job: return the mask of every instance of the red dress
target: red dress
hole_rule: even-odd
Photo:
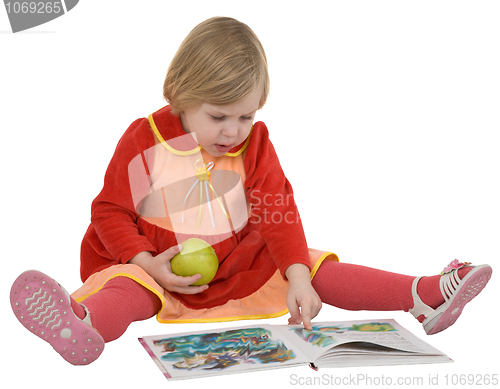
[[[83,239],[81,253],[81,278],[87,284],[73,296],[81,301],[101,287],[108,279],[117,275],[131,277],[163,297],[164,311],[173,309],[173,305],[185,312],[195,310],[197,319],[201,312],[220,310],[226,320],[232,309],[227,308],[235,302],[247,302],[273,284],[270,290],[285,289],[277,299],[283,300],[286,293],[285,271],[291,264],[300,263],[312,268],[317,261],[327,258],[338,260],[334,254],[308,249],[303,229],[290,185],[283,172],[264,123],[255,123],[248,138],[222,157],[212,157],[196,143],[195,137],[184,132],[179,117],[171,114],[170,107],[166,106],[145,119],[136,119],[121,138],[106,173],[103,188],[92,204],[91,223]],[[166,292],[140,269],[133,265],[122,266],[139,252],[148,251],[155,256],[189,237],[197,237],[207,240],[214,248],[219,259],[219,269],[208,290],[198,294],[190,295]],[[287,313],[285,301],[273,302],[271,310],[281,314]],[[273,297],[264,295],[251,302],[264,307],[263,316],[269,316],[264,300]]]

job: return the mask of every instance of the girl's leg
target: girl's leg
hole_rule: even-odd
[[[321,265],[312,282],[313,286],[323,302],[333,306],[349,310],[377,310],[381,311],[396,310],[408,311],[413,309],[415,304],[415,298],[419,298],[430,308],[426,313],[428,317],[437,309],[445,305],[445,300],[450,300],[453,293],[448,292],[446,299],[441,290],[441,275],[420,278],[384,271],[368,267],[331,261],[324,261]],[[464,278],[475,267],[464,267],[458,270],[458,279],[471,283],[464,286],[475,290],[472,294],[465,292],[460,303],[460,310],[454,311],[458,317],[464,305],[482,290],[491,276],[491,270],[489,266],[477,268],[477,275]],[[426,328],[427,333],[433,333],[446,328],[440,323],[436,329]],[[426,316],[416,314],[419,321],[425,324]],[[416,286],[416,297],[414,291],[414,282]],[[452,320],[447,325],[454,324]],[[459,293],[464,293],[461,288]],[[431,323],[433,327],[435,323]]]
[[[399,310],[408,311],[413,305],[411,287],[415,277],[397,274],[363,266],[325,260],[320,266],[312,282],[313,286],[323,302],[336,307],[348,310],[376,310],[380,311]]]
[[[109,280],[100,291],[92,295],[85,299],[82,303],[90,313],[90,320],[93,326],[101,335],[106,343],[115,340],[121,336],[132,322],[149,319],[158,313],[161,308],[161,301],[155,294],[130,278],[120,276]],[[86,313],[80,305],[77,315],[81,316]]]

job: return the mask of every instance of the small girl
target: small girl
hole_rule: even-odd
[[[199,24],[184,40],[169,67],[164,85],[164,96],[169,105],[132,123],[120,140],[106,173],[103,189],[92,203],[91,223],[81,245],[81,269],[82,287],[70,296],[60,284],[41,272],[28,270],[16,279],[11,289],[11,303],[15,316],[30,331],[50,344],[67,361],[76,365],[89,364],[98,358],[107,342],[118,339],[133,321],[144,320],[156,315],[158,321],[165,323],[209,322],[278,317],[290,312],[289,324],[303,324],[307,330],[324,303],[349,310],[402,310],[411,312],[429,334],[437,333],[454,324],[466,304],[484,288],[493,272],[488,265],[474,266],[454,260],[439,276],[413,277],[339,262],[335,253],[308,248],[291,187],[283,172],[264,123],[253,122],[256,112],[265,105],[269,90],[267,60],[260,41],[249,27],[233,19],[217,17]],[[213,245],[219,261],[219,271],[209,285],[193,286],[202,275],[183,277],[171,273],[170,260],[180,251],[185,240],[194,236]]]

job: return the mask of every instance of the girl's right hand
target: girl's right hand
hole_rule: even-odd
[[[196,286],[192,286],[193,283],[199,280],[202,276],[198,274],[188,277],[176,276],[171,270],[170,261],[175,255],[179,253],[182,248],[180,244],[170,248],[164,252],[154,256],[149,252],[141,252],[127,262],[139,266],[147,273],[162,287],[167,291],[185,294],[196,294],[208,289],[208,285]]]

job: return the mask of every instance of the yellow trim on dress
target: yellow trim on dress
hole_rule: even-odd
[[[179,155],[190,155],[194,154],[202,149],[202,147],[198,146],[192,150],[182,151],[177,150],[168,144],[162,136],[155,123],[153,118],[153,114],[150,114],[148,118],[151,127],[155,135],[161,144],[168,150],[174,154]],[[253,129],[253,124],[249,134],[246,140],[244,145],[237,152],[233,153],[229,152],[223,155],[231,157],[236,157],[243,153],[247,149],[250,142],[250,137],[252,133]]]
[[[179,155],[191,155],[196,153],[200,151],[202,146],[198,146],[192,150],[182,151],[177,150],[170,146],[164,139],[158,129],[155,123],[153,118],[153,114],[151,114],[148,118],[150,124],[153,131],[155,135],[163,146],[168,150],[174,154]]]
[[[132,270],[128,272],[124,269],[104,278],[104,280],[99,280],[94,287],[94,281],[89,279],[90,285],[87,286],[83,285],[81,289],[73,294],[73,298],[78,302],[84,302],[85,299],[102,289],[107,282],[112,279],[120,276],[130,278],[155,294],[160,299],[162,306],[156,316],[157,321],[161,323],[206,323],[225,322],[241,320],[248,320],[269,319],[279,317],[285,315],[289,312],[288,307],[276,312],[264,313],[258,313],[254,312],[247,315],[237,315],[231,316],[227,314],[231,307],[225,308],[224,305],[219,307],[204,309],[189,309],[184,307],[185,311],[177,311],[180,315],[179,318],[168,319],[168,318],[163,319],[161,314],[167,305],[167,297],[159,290],[160,286],[155,283],[153,279],[150,280],[151,284],[147,283],[150,276],[140,268],[134,265],[115,265],[114,267],[132,266]],[[314,264],[311,274],[311,279],[314,277],[321,264],[325,260],[339,261],[337,256],[331,252],[325,252],[309,248],[312,258],[317,258],[312,261]],[[189,316],[188,312],[195,312],[200,310],[200,316],[197,318],[181,318],[186,315]],[[214,317],[209,311],[215,309],[216,311],[220,308],[226,312],[219,316]],[[169,301],[170,307],[173,301],[180,306],[184,305],[172,297]],[[101,275],[107,271],[112,271],[112,267],[102,271]],[[147,278],[141,279],[141,274],[147,275]],[[277,272],[278,276],[281,280],[281,275]],[[130,273],[137,273],[136,275]]]
[[[104,281],[101,285],[89,293],[79,297],[74,297],[75,301],[79,303],[84,302],[84,300],[101,290],[111,279],[118,277],[126,277],[133,280],[152,292],[160,299],[162,306],[156,316],[157,321],[164,324],[187,323],[203,323],[220,322],[244,320],[254,320],[276,318],[287,314],[290,310],[286,309],[281,311],[269,314],[245,315],[225,317],[191,319],[183,319],[163,320],[160,315],[165,307],[165,297],[156,289],[137,277],[128,273],[115,273]]]
[[[331,256],[333,256],[332,260],[336,262],[339,262],[338,256],[335,254],[331,252],[324,252],[318,259],[315,264],[311,271],[310,276],[311,280],[313,279],[320,266],[324,260]]]
[[[125,277],[129,278],[133,280],[152,292],[157,296],[158,296],[162,304],[162,307],[160,311],[165,307],[164,296],[155,289],[137,277],[127,273],[116,273],[110,277],[106,279],[106,280],[102,285],[86,295],[75,298],[75,301],[79,303],[101,290],[111,279],[118,277]]]
[[[250,315],[246,315],[230,317],[190,319],[164,320],[160,319],[160,314],[165,306],[165,299],[163,295],[157,291],[157,290],[138,278],[128,273],[117,273],[110,277],[98,288],[86,295],[75,299],[78,303],[82,302],[87,298],[101,290],[111,279],[118,277],[126,277],[133,280],[152,292],[160,299],[162,306],[156,317],[158,322],[166,324],[182,323],[203,323],[220,322],[244,320],[256,320],[270,318],[274,318],[286,315],[289,311],[288,309],[272,314]]]

